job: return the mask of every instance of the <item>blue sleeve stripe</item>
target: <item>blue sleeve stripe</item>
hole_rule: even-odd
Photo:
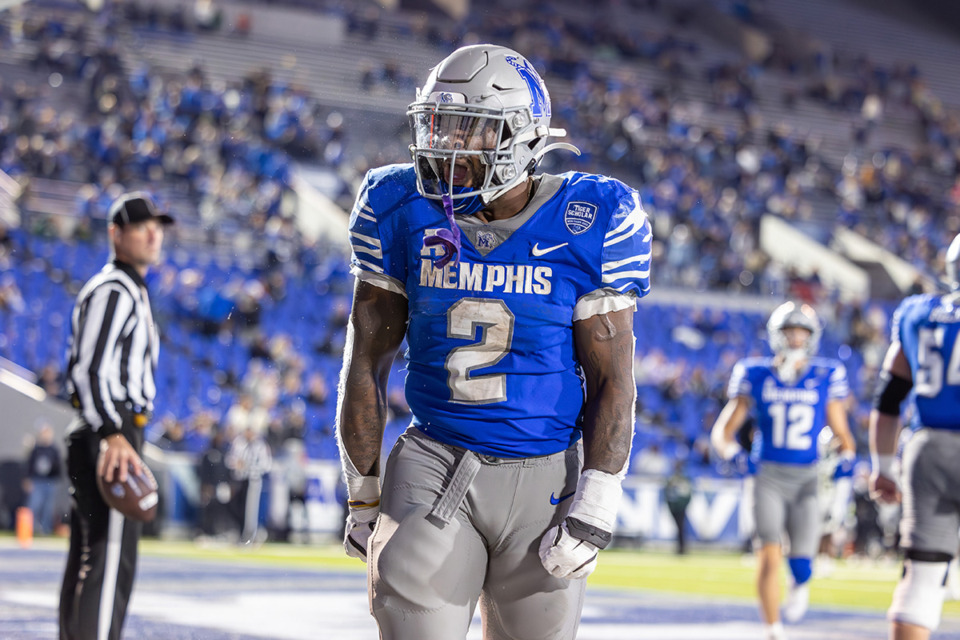
[[[357,217],[373,222],[377,222],[373,211],[369,207],[357,208]]]

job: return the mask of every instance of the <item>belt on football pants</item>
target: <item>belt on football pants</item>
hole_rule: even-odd
[[[481,467],[481,462],[475,453],[465,449],[448,485],[444,490],[442,495],[431,511],[431,515],[446,524],[450,522],[459,508],[476,475]]]

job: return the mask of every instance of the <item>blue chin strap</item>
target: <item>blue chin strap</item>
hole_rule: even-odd
[[[472,215],[483,209],[484,204],[480,196],[476,195],[464,198],[456,199],[452,199],[447,195],[443,195],[446,209],[446,198],[451,201],[453,210],[456,214],[465,215]],[[470,191],[468,187],[461,187],[453,186],[451,190],[447,185],[443,185],[445,193],[451,193],[455,195]]]

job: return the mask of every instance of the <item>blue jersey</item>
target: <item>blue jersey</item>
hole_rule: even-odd
[[[728,397],[744,396],[752,399],[759,433],[759,460],[761,464],[765,461],[780,463],[810,465],[818,459],[817,442],[820,431],[827,425],[826,407],[830,399],[843,399],[850,393],[845,367],[837,360],[817,357],[811,358],[806,373],[792,384],[786,384],[777,376],[772,357],[742,359],[735,365],[728,387]]]
[[[393,165],[368,172],[350,219],[353,272],[361,278],[404,295],[409,300],[405,390],[415,426],[437,440],[501,458],[543,455],[563,450],[580,438],[579,422],[584,400],[583,379],[574,348],[573,324],[576,319],[633,305],[631,297],[648,294],[652,233],[637,192],[613,178],[577,173],[540,177],[541,185],[530,204],[515,217],[485,225],[471,216],[457,217],[463,238],[459,261],[436,269],[434,260],[442,250],[424,244],[424,238],[448,226],[443,210],[417,193],[413,165]],[[600,292],[623,294],[610,298],[596,295]]]
[[[955,299],[953,295],[943,296],[928,294],[908,297],[899,306],[894,314],[892,324],[892,341],[899,341],[913,373],[913,391],[917,410],[914,416],[914,427],[924,426],[939,429],[960,430],[960,342],[957,337],[960,332],[960,307],[954,305]]]

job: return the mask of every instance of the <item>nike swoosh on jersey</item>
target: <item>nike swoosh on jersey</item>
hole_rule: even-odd
[[[550,502],[554,505],[560,504],[563,501],[575,495],[575,492],[572,492],[565,495],[563,495],[557,498],[554,493],[551,493]]]
[[[565,242],[558,245],[547,247],[540,249],[537,242],[531,250],[532,255],[535,257],[539,257],[547,254],[551,252],[563,248],[569,244]]]

